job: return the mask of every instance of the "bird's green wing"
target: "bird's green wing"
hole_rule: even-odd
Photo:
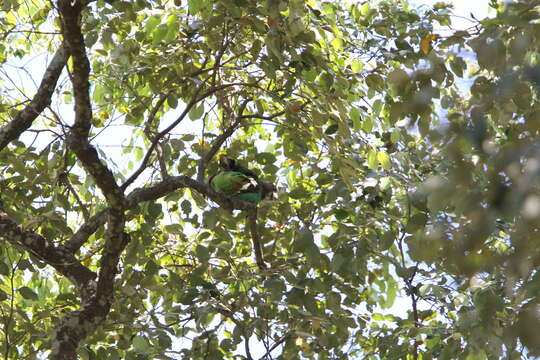
[[[210,178],[210,185],[213,190],[238,199],[256,204],[262,200],[263,194],[257,181],[251,177],[237,171],[223,171]]]
[[[213,190],[224,194],[228,196],[232,196],[240,192],[249,183],[250,179],[245,175],[239,172],[231,171],[224,171],[217,174],[211,179],[210,184]]]

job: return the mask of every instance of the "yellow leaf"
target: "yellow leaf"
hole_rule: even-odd
[[[437,35],[433,34],[427,34],[421,42],[421,48],[424,54],[427,55],[428,55],[432,48],[431,43],[431,42],[437,38]]]
[[[374,150],[370,150],[368,154],[368,165],[369,169],[374,170],[376,171],[378,167],[377,154],[378,153]]]
[[[343,49],[343,40],[341,38],[335,37],[331,42],[331,43],[333,47],[336,51],[339,51]]]
[[[353,60],[352,64],[351,65],[351,69],[352,71],[357,73],[362,71],[363,67],[363,63],[361,61],[357,60]]]
[[[378,153],[377,151],[377,159],[384,170],[390,170],[392,167],[391,161],[389,156],[387,153],[379,151]]]

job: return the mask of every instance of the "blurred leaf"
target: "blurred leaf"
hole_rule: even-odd
[[[421,48],[424,55],[428,55],[432,48],[432,41],[436,39],[437,39],[438,36],[434,34],[428,34],[422,39],[421,44]]]
[[[38,299],[38,297],[36,293],[31,289],[29,287],[23,286],[18,289],[18,291],[21,295],[25,299],[37,301]]]

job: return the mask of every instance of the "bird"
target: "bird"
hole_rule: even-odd
[[[235,159],[225,155],[221,154],[219,158],[220,171],[209,179],[210,187],[215,191],[233,198],[256,204],[271,196],[276,189],[275,185],[269,182],[261,180],[258,177],[253,171],[239,165]]]

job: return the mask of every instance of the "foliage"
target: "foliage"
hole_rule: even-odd
[[[493,18],[472,21],[471,29],[450,30],[452,6],[438,2],[431,7],[414,7],[406,1],[220,0],[3,1],[0,16],[1,43],[0,212],[0,326],[3,336],[0,352],[5,359],[257,359],[381,359],[515,359],[540,356],[540,273],[540,245],[536,238],[540,224],[539,164],[540,0],[492,1]],[[255,206],[215,193],[206,182],[218,169],[216,155],[221,152],[238,159],[281,189],[275,198]],[[254,259],[260,242],[265,265]]]

